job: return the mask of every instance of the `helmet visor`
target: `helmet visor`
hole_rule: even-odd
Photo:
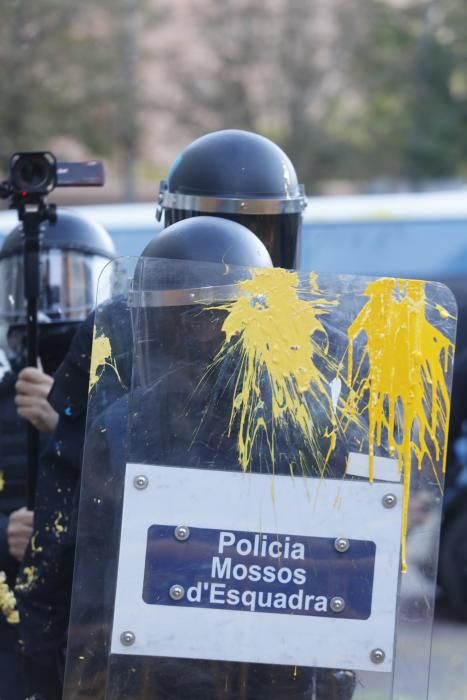
[[[84,320],[95,305],[98,278],[104,267],[108,262],[108,258],[71,250],[50,249],[41,251],[39,272],[40,288],[38,303],[38,318],[40,323],[75,322]],[[24,293],[24,261],[22,255],[14,255],[0,260],[0,317],[10,323],[26,323],[26,303]]]
[[[273,215],[227,214],[222,213],[218,216],[241,224],[254,233],[262,242],[268,250],[274,265],[288,269],[295,268],[297,261],[297,248],[300,236],[302,221],[302,215],[297,213]],[[191,210],[191,211],[172,209],[166,209],[164,215],[164,225],[168,226],[184,219],[196,216],[205,216],[205,212]]]

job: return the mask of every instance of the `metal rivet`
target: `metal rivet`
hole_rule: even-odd
[[[120,636],[120,640],[123,646],[130,646],[134,644],[135,640],[135,636],[133,632],[129,631],[124,631]]]
[[[350,547],[350,543],[348,539],[344,538],[337,538],[334,542],[334,546],[336,550],[337,551],[341,553],[347,552],[348,551]]]
[[[177,525],[177,526],[174,531],[174,535],[176,540],[180,542],[184,542],[189,538],[190,534],[190,528],[185,525]]]
[[[382,502],[384,507],[390,509],[388,508],[392,508],[396,505],[397,501],[397,497],[393,494],[389,493],[383,496]]]
[[[378,664],[382,663],[385,659],[385,651],[379,648],[376,648],[371,651],[370,658],[371,660],[374,664]]]
[[[185,593],[184,587],[178,584],[175,584],[170,587],[169,591],[169,595],[172,600],[177,601],[181,600],[184,597]]]
[[[258,305],[261,306],[266,306],[266,296],[263,294],[258,294],[254,296],[253,296],[251,301],[251,305],[254,307]]]
[[[134,477],[133,482],[135,488],[139,490],[143,490],[147,488],[149,481],[148,483],[148,478],[144,475],[138,475]]]
[[[174,534],[175,538],[180,541],[186,541],[190,536],[190,531],[188,527],[186,526],[177,526],[175,529]]]
[[[333,612],[338,613],[342,612],[345,608],[345,600],[340,596],[336,596],[331,599],[330,603],[330,607]]]

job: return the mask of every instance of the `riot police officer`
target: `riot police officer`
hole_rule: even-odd
[[[6,239],[0,252],[0,318],[7,327],[5,347],[0,351],[1,370],[0,387],[0,431],[2,486],[0,493],[0,569],[5,573],[7,586],[13,591],[18,567],[33,530],[33,513],[26,509],[26,419],[41,431],[52,432],[59,417],[46,399],[53,381],[51,377],[65,356],[72,338],[79,324],[89,313],[94,303],[98,275],[108,260],[115,257],[115,250],[109,235],[102,227],[70,211],[58,210],[56,224],[44,223],[41,227],[40,294],[38,305],[40,368],[25,367],[26,329],[23,270],[23,245],[22,224],[18,225]],[[0,615],[0,698],[24,699],[22,683],[22,661],[17,651],[18,637],[17,611],[7,610],[8,615]]]
[[[200,137],[187,147],[175,160],[166,180],[161,181],[159,200],[158,219],[164,214],[164,221],[166,226],[189,217],[202,215],[219,216],[239,222],[255,233],[268,249],[274,265],[289,269],[294,267],[299,249],[302,214],[307,204],[303,185],[299,184],[293,164],[283,150],[270,140],[260,135],[240,130],[221,130]]]
[[[106,692],[111,699],[125,694],[132,697],[215,699],[222,687],[224,698],[309,698],[316,697],[328,700],[346,700],[351,697],[355,683],[353,674],[345,671],[298,669],[293,667],[129,656],[120,656],[107,666],[115,590],[125,463],[155,464],[239,471],[235,436],[238,426],[229,425],[228,405],[232,405],[236,358],[223,365],[206,372],[206,360],[215,356],[221,336],[220,327],[226,312],[214,300],[202,314],[199,307],[190,300],[197,287],[213,287],[224,299],[243,274],[233,266],[272,267],[266,249],[252,233],[236,223],[214,217],[199,217],[172,224],[152,241],[144,252],[131,289],[136,298],[133,325],[136,335],[132,390],[102,410],[101,397],[93,396],[88,415],[89,430],[84,459],[86,475],[80,507],[82,530],[78,533],[79,545],[75,584],[77,592],[71,629],[70,664],[67,692],[71,698]],[[138,299],[152,283],[157,287],[163,274],[162,267],[156,268],[157,258],[191,262],[197,261],[223,263],[222,269],[185,264],[177,278],[177,266],[169,270],[161,295],[168,299],[156,308]],[[268,451],[259,445],[252,462],[252,471],[264,469],[290,475],[290,462],[278,456],[275,467],[260,453]],[[107,376],[100,375],[98,393],[108,397]],[[98,319],[98,335],[108,325],[102,317]],[[122,329],[114,328],[115,335],[109,336],[113,345]],[[282,441],[277,451],[286,454],[288,448]]]
[[[166,180],[161,185],[159,212],[167,226],[177,221],[201,215],[218,216],[241,223],[251,229],[266,246],[275,265],[293,266],[299,244],[302,212],[306,204],[303,188],[298,182],[294,168],[287,156],[277,145],[260,135],[238,130],[227,130],[209,134],[194,141],[175,161]],[[27,562],[46,572],[35,588],[21,592],[21,605],[35,612],[28,617],[30,648],[34,649],[44,642],[43,627],[47,629],[50,648],[56,652],[64,646],[73,567],[74,531],[70,493],[77,499],[85,425],[90,360],[94,321],[90,317],[81,327],[62,366],[57,373],[49,400],[59,415],[57,430],[41,463],[41,483],[53,485],[43,497],[45,504],[37,541],[44,550],[40,553],[27,552]],[[114,355],[124,384],[128,385],[131,370],[125,357],[125,348],[118,348]],[[57,539],[52,527],[59,512],[67,530]],[[128,337],[130,325],[123,309],[117,323],[126,324]],[[109,382],[116,382],[113,374],[109,372]],[[37,623],[29,623],[37,612]],[[38,505],[43,496],[38,493]]]

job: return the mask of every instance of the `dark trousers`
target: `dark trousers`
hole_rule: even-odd
[[[61,655],[52,653],[48,654],[23,655],[23,663],[25,683],[25,698],[28,700],[62,700],[63,668]]]
[[[24,700],[25,694],[23,681],[24,675],[21,656],[17,653],[0,650],[0,700]]]

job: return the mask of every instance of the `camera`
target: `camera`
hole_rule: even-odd
[[[58,162],[53,154],[49,151],[37,152],[21,152],[15,153],[10,157],[9,180],[11,194],[46,196],[56,187],[75,187],[102,186],[104,182],[104,174],[102,162],[96,160],[79,162]]]

